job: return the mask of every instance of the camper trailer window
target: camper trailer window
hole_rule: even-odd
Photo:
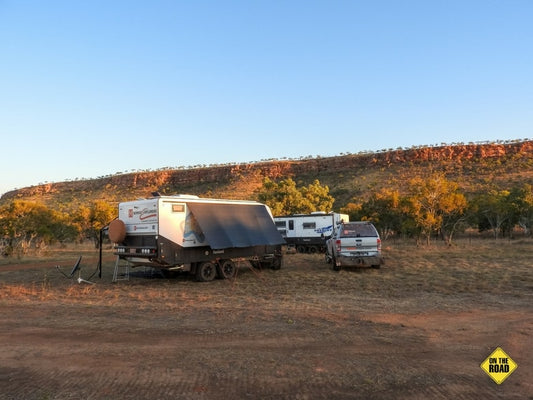
[[[172,204],[172,212],[184,212],[185,210],[185,206],[182,204]]]
[[[303,229],[315,229],[316,227],[316,223],[314,222],[304,222],[303,225]]]
[[[286,221],[276,221],[275,223],[276,227],[283,228],[287,227],[286,226]]]

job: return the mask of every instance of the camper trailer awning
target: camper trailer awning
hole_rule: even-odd
[[[215,249],[232,248],[238,248],[262,245],[279,245],[285,242],[277,230],[269,213],[264,205],[260,204],[231,204],[209,203],[197,203],[191,202],[187,204],[207,239],[211,248]]]

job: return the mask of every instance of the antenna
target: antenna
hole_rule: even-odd
[[[70,279],[73,277],[76,272],[78,272],[78,276],[77,280],[79,284],[83,282],[86,283],[94,285],[95,283],[88,280],[83,279],[81,276],[81,262],[82,256],[80,255],[77,260],[72,269],[69,275],[65,274],[61,269],[60,265],[56,265],[56,269],[67,278]]]

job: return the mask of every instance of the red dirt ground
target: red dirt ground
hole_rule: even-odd
[[[387,265],[380,270],[332,272],[318,255],[287,255],[281,271],[255,271],[243,264],[235,281],[218,280],[203,284],[186,277],[168,280],[149,273],[136,273],[127,281],[111,283],[112,268],[108,265],[101,280],[93,276],[94,285],[79,284],[60,275],[51,264],[0,266],[0,303],[2,311],[0,322],[0,399],[411,399],[533,399],[533,319],[530,281],[515,293],[506,289],[496,294],[475,285],[471,292],[450,293],[437,284],[426,286],[427,277],[417,281],[405,277],[414,271],[406,267]],[[518,364],[518,368],[501,385],[497,385],[479,366],[498,345]]]

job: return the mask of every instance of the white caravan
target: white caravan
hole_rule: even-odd
[[[286,242],[289,247],[294,247],[297,251],[302,253],[307,252],[313,253],[325,251],[325,242],[333,233],[335,226],[342,222],[348,222],[350,217],[346,214],[318,212],[314,212],[310,214],[298,214],[274,217],[276,227]]]

